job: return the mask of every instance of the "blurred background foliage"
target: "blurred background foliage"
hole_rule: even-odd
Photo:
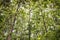
[[[0,40],[60,40],[60,0],[0,0]]]

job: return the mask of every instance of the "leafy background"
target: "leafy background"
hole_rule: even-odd
[[[0,40],[60,40],[60,0],[0,0]]]

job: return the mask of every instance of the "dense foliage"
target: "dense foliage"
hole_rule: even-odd
[[[60,0],[0,0],[0,40],[60,40]]]

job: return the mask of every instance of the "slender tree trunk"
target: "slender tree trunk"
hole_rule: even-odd
[[[31,8],[29,8],[29,20],[28,24],[29,36],[29,40],[31,40],[31,16],[30,18],[31,14]],[[29,5],[30,5],[30,4],[29,3]]]
[[[11,24],[10,32],[7,37],[7,40],[12,40],[12,37],[11,37],[14,25],[16,20],[16,15],[17,17],[18,10],[20,6],[20,2],[18,3],[18,7],[17,7],[15,15],[11,16],[14,17],[13,22]],[[12,20],[11,19],[11,21],[12,21]]]
[[[11,24],[10,28],[11,26],[9,33],[7,37],[7,40],[12,40],[11,35],[12,35],[13,27]]]
[[[31,39],[31,25],[29,23],[29,28],[28,26],[29,32],[29,40]]]
[[[31,27],[30,22],[30,18],[29,19],[28,29],[29,31],[29,40],[31,39]],[[30,15],[28,16],[30,17]]]
[[[10,22],[10,28],[9,33],[7,37],[7,40],[12,40],[12,33],[13,29],[16,19],[16,15],[13,15],[9,18],[11,19]],[[12,20],[12,18],[13,18],[13,19]]]

